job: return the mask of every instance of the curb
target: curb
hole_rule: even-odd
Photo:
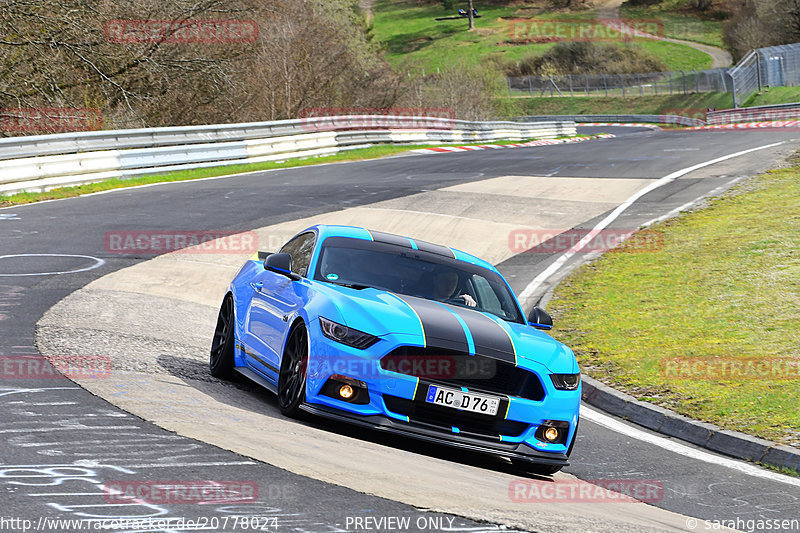
[[[598,134],[596,135],[582,135],[560,139],[543,139],[531,141],[523,143],[499,144],[489,144],[466,146],[450,146],[416,149],[410,151],[413,153],[424,154],[447,153],[484,150],[491,149],[505,149],[523,147],[546,146],[562,144],[569,144],[583,142],[598,139],[615,138],[615,135],[609,134]]]
[[[727,124],[711,125],[699,126],[686,128],[690,130],[725,130],[748,129],[781,128],[796,128],[800,125],[800,121],[792,120],[794,121],[773,121],[751,122]]]
[[[742,433],[723,429],[715,425],[698,421],[684,416],[662,407],[638,400],[627,394],[612,388],[591,377],[582,375],[582,397],[583,401],[608,413],[668,436],[677,438],[715,452],[735,458],[800,472],[800,449],[779,444]]]
[[[589,122],[575,124],[579,127],[603,127],[607,126],[616,127],[641,127],[648,128],[659,131],[663,129],[659,126],[651,123],[626,123],[596,122],[595,123]]]

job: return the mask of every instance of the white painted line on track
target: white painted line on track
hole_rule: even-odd
[[[171,463],[161,464],[157,463],[143,464],[125,465],[126,468],[152,468],[175,467],[188,467],[201,466],[205,467],[220,466],[238,466],[255,465],[260,464],[254,461],[241,461],[239,462],[207,462],[203,463],[199,462],[195,463]]]
[[[639,199],[654,190],[696,170],[737,157],[750,153],[782,145],[787,141],[779,142],[734,153],[701,163],[676,171],[661,178],[634,194],[602,220],[585,236],[574,246],[559,257],[534,279],[522,292],[518,297],[524,307],[527,302],[541,285],[554,274],[570,259],[589,243],[605,228],[615,220],[629,207]]]
[[[0,259],[31,257],[56,257],[79,258],[91,259],[95,262],[91,266],[78,269],[63,271],[28,273],[0,273],[0,277],[22,277],[35,276],[58,275],[77,273],[83,272],[95,269],[105,265],[106,260],[92,256],[85,255],[65,254],[48,254],[38,253],[36,254],[24,254],[4,255],[0,256]]]
[[[667,213],[663,215],[650,220],[641,225],[641,228],[647,228],[653,225],[664,221],[671,218],[679,213],[696,205],[702,200],[700,199],[695,199],[671,210]],[[705,197],[712,197],[729,188],[738,182],[745,178],[745,176],[741,176],[736,178],[721,186],[716,188],[705,195]]]
[[[659,447],[686,457],[729,468],[750,476],[762,478],[800,487],[800,478],[793,477],[769,471],[752,464],[720,456],[685,445],[674,439],[667,438],[650,433],[624,423],[618,419],[602,413],[582,403],[580,410],[580,417],[616,432]]]

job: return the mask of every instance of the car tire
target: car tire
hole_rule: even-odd
[[[211,348],[209,366],[211,375],[221,379],[230,380],[235,378],[234,361],[235,329],[235,314],[233,298],[231,295],[227,295],[221,305],[215,330]]]
[[[305,323],[300,322],[291,329],[281,362],[278,384],[278,406],[283,415],[293,418],[300,418],[302,414],[300,407],[305,400],[306,374],[309,350],[308,349],[308,337]]]

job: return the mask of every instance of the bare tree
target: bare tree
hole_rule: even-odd
[[[117,0],[0,0],[0,108],[39,107],[95,107],[104,110],[106,128],[191,124],[295,117],[303,107],[346,105],[389,106],[400,92],[398,79],[366,38],[364,23],[351,0]],[[109,39],[109,22],[117,20],[169,21],[170,32],[196,19],[253,21],[258,27],[256,38],[238,42],[173,42],[167,37],[160,39]]]

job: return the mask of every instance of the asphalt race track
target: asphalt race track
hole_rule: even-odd
[[[0,531],[23,531],[23,524],[1,520],[28,520],[41,531],[77,531],[46,520],[126,516],[168,518],[174,521],[160,527],[128,528],[123,531],[186,531],[193,530],[232,531],[245,529],[233,520],[248,516],[269,517],[258,525],[283,531],[406,530],[394,522],[365,522],[356,518],[409,518],[409,531],[496,531],[506,524],[529,531],[586,531],[705,530],[709,521],[751,520],[762,519],[800,519],[800,478],[790,478],[664,438],[586,408],[570,466],[556,479],[610,480],[653,480],[663,486],[663,496],[650,504],[562,504],[524,507],[512,516],[513,501],[486,501],[483,506],[459,505],[458,494],[447,494],[449,484],[493,483],[502,488],[519,476],[497,460],[454,452],[316,420],[300,423],[280,418],[273,398],[245,385],[234,386],[171,371],[169,339],[140,340],[82,327],[82,337],[71,337],[67,324],[101,320],[103,300],[81,300],[91,316],[43,315],[61,301],[72,302],[85,286],[122,275],[127,267],[149,268],[153,255],[119,255],[107,252],[105,233],[127,229],[189,231],[204,229],[244,231],[286,224],[377,204],[408,212],[438,209],[436,193],[446,190],[450,196],[477,194],[505,185],[505,177],[535,177],[534,184],[586,178],[620,191],[614,198],[592,198],[605,188],[587,189],[585,217],[576,217],[576,209],[563,204],[563,216],[577,227],[592,228],[634,191],[682,169],[740,152],[761,148],[670,180],[638,199],[610,224],[609,228],[633,228],[679,209],[776,164],[798,148],[798,132],[790,130],[665,132],[619,128],[616,138],[569,145],[413,156],[257,173],[214,179],[142,187],[58,201],[0,209],[0,355],[37,357],[41,346],[67,353],[110,353],[127,343],[135,362],[113,360],[115,369],[152,380],[116,393],[100,384],[96,396],[64,378],[30,379],[4,373],[0,383]],[[166,503],[110,504],[103,487],[121,480],[199,480],[245,480],[258,486],[258,503],[193,505]],[[193,422],[179,431],[142,412],[128,413],[115,406],[151,393],[166,398],[211,397],[231,427]],[[580,257],[571,258],[558,273],[532,288],[528,285],[560,255],[504,253],[494,258],[518,295],[527,289],[529,304],[539,299]],[[291,444],[291,458],[282,449],[206,444],[228,442],[240,421],[228,414],[230,405],[269,420],[282,434],[264,437]],[[131,323],[197,309],[199,322],[208,321],[206,307],[131,307]],[[381,482],[380,472],[395,463],[409,469],[394,482]],[[211,332],[185,342],[190,349],[210,345]],[[191,415],[193,404],[176,405],[172,420]],[[511,227],[521,205],[509,205],[503,228]],[[190,294],[205,288],[190,281],[177,290]],[[412,490],[415,482],[431,504],[422,506]],[[179,522],[180,518],[201,520],[194,528]],[[373,487],[362,473],[372,470],[377,481]],[[480,209],[469,203],[464,218]],[[463,500],[481,501],[479,492]]]

